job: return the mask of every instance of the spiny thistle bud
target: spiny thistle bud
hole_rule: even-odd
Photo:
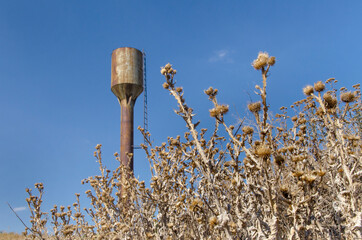
[[[310,96],[314,91],[313,86],[307,85],[309,86],[306,86],[303,90],[304,94],[308,96]]]
[[[208,89],[204,91],[206,95],[208,95],[210,97],[215,97],[217,95],[218,91],[218,89],[214,89],[211,87],[208,88]]]
[[[342,93],[340,97],[342,101],[346,103],[353,102],[355,99],[355,95],[351,92],[344,92],[346,93]]]
[[[95,148],[98,150],[103,146],[101,144],[97,144]]]
[[[325,88],[325,84],[321,81],[319,81],[315,83],[314,86],[315,91],[320,92],[322,92]]]
[[[248,104],[248,108],[250,111],[256,113],[254,112],[259,112],[261,108],[261,103],[259,102],[256,102]]]

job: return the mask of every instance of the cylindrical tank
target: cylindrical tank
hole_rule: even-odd
[[[111,90],[120,100],[131,97],[135,100],[142,93],[143,89],[143,54],[138,49],[127,47],[119,48],[114,50],[112,54],[112,69]]]
[[[134,48],[125,47],[116,49],[112,53],[111,89],[112,91],[117,97],[121,107],[121,116],[120,159],[122,164],[129,167],[133,172],[133,139],[134,117],[133,109],[136,99],[143,91],[143,53]]]

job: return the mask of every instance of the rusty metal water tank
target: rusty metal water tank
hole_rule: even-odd
[[[111,90],[120,100],[131,97],[135,100],[142,93],[143,89],[143,56],[142,52],[134,48],[126,47],[122,47],[114,50],[112,54],[112,61],[111,84]]]
[[[143,53],[134,48],[126,47],[115,49],[112,53],[111,80],[111,90],[117,97],[121,107],[121,117],[120,140],[120,160],[123,165],[128,167],[133,171],[134,128],[134,105],[137,98],[143,91],[144,71],[143,66]]]

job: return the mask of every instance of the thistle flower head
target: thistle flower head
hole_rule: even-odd
[[[273,56],[269,57],[269,58],[267,62],[268,65],[273,66],[275,64],[276,60],[277,59]]]
[[[206,95],[207,95],[211,98],[213,98],[217,95],[218,91],[218,89],[214,89],[211,87],[208,88],[208,89],[204,91]]]
[[[303,89],[304,94],[308,96],[310,96],[314,91],[313,86],[309,85],[304,88]]]
[[[355,96],[354,93],[353,93],[349,91],[350,92],[346,92],[342,93],[340,97],[342,101],[347,103],[352,102],[355,100]]]
[[[248,126],[244,126],[242,129],[243,133],[247,135],[252,134],[254,130],[252,127]]]
[[[211,118],[212,117],[216,117],[220,115],[223,115],[227,113],[229,109],[229,106],[227,105],[218,105],[214,108],[209,110]]]
[[[325,84],[321,81],[319,81],[315,83],[314,86],[315,91],[320,92],[322,92],[325,88]]]
[[[269,56],[267,52],[259,52],[257,59],[254,60],[252,64],[253,67],[257,70],[261,69],[262,67],[266,66],[269,58]]]
[[[267,157],[271,155],[272,151],[270,148],[264,145],[262,145],[258,147],[256,151],[256,154],[261,157]]]
[[[249,111],[253,112],[254,113],[259,112],[261,109],[261,103],[259,102],[256,102],[248,104],[248,107]]]
[[[326,108],[331,109],[336,107],[337,103],[337,99],[334,97],[329,93],[325,93],[323,96],[323,98],[325,102]]]

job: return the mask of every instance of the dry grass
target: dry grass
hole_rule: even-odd
[[[0,233],[0,240],[24,240],[25,238],[24,236],[16,233],[11,233],[13,232],[9,233],[4,232]]]
[[[87,178],[82,182],[92,187],[85,193],[91,202],[92,208],[81,209],[78,193],[73,206],[54,206],[48,217],[41,209],[43,183],[35,184],[38,194],[34,195],[29,188],[27,201],[31,212],[31,228],[27,229],[28,239],[241,239],[361,239],[362,218],[361,205],[362,189],[361,142],[361,94],[359,85],[355,85],[353,91],[348,91],[344,88],[337,90],[332,86],[337,83],[333,78],[304,88],[306,98],[296,102],[289,107],[282,107],[276,116],[270,115],[266,92],[268,73],[276,59],[262,52],[253,63],[254,68],[261,72],[261,84],[255,87],[260,97],[260,102],[249,104],[249,108],[254,118],[239,126],[228,125],[224,119],[229,107],[217,101],[218,90],[211,87],[205,91],[213,106],[209,113],[215,123],[214,129],[199,128],[191,107],[187,106],[182,88],[176,86],[174,78],[176,72],[169,63],[160,70],[166,81],[163,85],[175,99],[178,107],[175,112],[186,121],[187,127],[184,136],[169,137],[161,146],[154,146],[149,140],[143,147],[149,160],[152,177],[149,188],[145,188],[145,182],[137,179],[122,165],[113,171],[105,168],[101,153],[101,146],[97,145],[95,155],[100,167],[100,175]],[[54,232],[49,235],[45,229],[46,224],[50,224]],[[140,128],[146,139],[151,135]],[[93,221],[86,221],[86,213]]]

